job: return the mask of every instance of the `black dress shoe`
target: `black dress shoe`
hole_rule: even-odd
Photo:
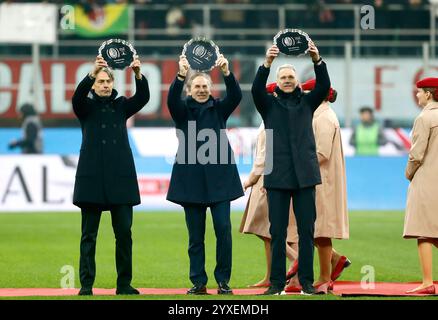
[[[136,289],[131,286],[127,286],[129,287],[121,287],[116,289],[116,294],[119,295],[137,295],[141,293]]]
[[[195,285],[187,291],[187,294],[190,295],[204,295],[208,294],[207,291],[207,289],[205,285]]]
[[[304,295],[312,295],[316,293],[315,289],[312,284],[306,284],[302,285],[302,287],[301,294]]]
[[[82,287],[79,292],[78,295],[81,296],[91,296],[93,295],[92,288],[86,287]]]
[[[220,294],[228,295],[232,295],[233,293],[232,289],[228,286],[228,284],[224,282],[220,282],[219,284],[218,282],[218,288],[217,293]]]
[[[284,290],[283,288],[279,288],[271,286],[272,287],[270,287],[263,293],[259,295],[281,295]]]

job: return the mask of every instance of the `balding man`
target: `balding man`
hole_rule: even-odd
[[[176,127],[179,143],[176,160],[173,166],[167,200],[181,205],[184,209],[189,238],[190,277],[193,287],[186,292],[191,295],[207,294],[207,287],[208,278],[205,268],[205,245],[206,211],[210,207],[216,238],[216,264],[214,276],[218,286],[218,294],[232,294],[232,290],[228,284],[231,276],[232,258],[232,239],[230,213],[230,202],[242,196],[243,192],[233,153],[225,132],[227,120],[240,103],[242,96],[240,87],[229,67],[228,61],[222,54],[217,58],[216,65],[223,74],[226,90],[226,96],[222,99],[213,97],[211,93],[212,84],[210,76],[205,73],[196,72],[187,79],[186,97],[182,99],[181,96],[189,69],[189,64],[185,56],[181,55],[179,61],[179,71],[169,89],[168,100],[169,110]]]
[[[311,294],[315,292],[313,285],[314,278],[313,273],[313,247],[314,223],[316,218],[315,197],[315,185],[321,184],[321,180],[312,126],[313,113],[318,107],[327,95],[330,85],[330,81],[326,66],[313,42],[309,42],[309,53],[313,61],[316,77],[315,89],[306,95],[298,85],[298,78],[294,67],[288,64],[280,66],[277,70],[277,87],[274,94],[268,94],[265,88],[271,65],[279,53],[278,47],[274,45],[267,50],[264,63],[259,68],[252,87],[252,94],[257,110],[262,115],[266,130],[272,130],[273,139],[267,139],[267,152],[273,152],[272,164],[272,171],[264,176],[264,186],[267,190],[271,239],[272,265],[270,280],[271,286],[264,294],[274,295],[282,292],[286,283],[285,246],[289,216],[289,209],[291,198],[293,196],[293,208],[295,213],[299,238],[299,267],[298,272],[303,294]]]

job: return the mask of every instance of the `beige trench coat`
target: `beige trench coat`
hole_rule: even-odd
[[[339,239],[349,239],[349,225],[347,205],[345,163],[342,145],[340,126],[336,115],[327,102],[323,102],[314,113],[313,122],[313,129],[315,137],[316,146],[322,181],[322,184],[316,186],[316,204],[317,214],[314,237],[316,238],[321,237]]]
[[[271,237],[269,230],[270,224],[268,214],[267,194],[260,191],[263,186],[263,173],[265,164],[266,142],[266,136],[264,128],[262,123],[259,129],[256,146],[256,154],[253,166],[248,178],[252,187],[251,191],[241,223],[240,228],[241,233],[255,234],[255,235],[270,239]],[[291,208],[289,218],[289,223],[287,235],[287,242],[292,243],[298,243],[298,236],[296,230],[296,223],[294,214]]]
[[[438,186],[438,102],[431,102],[425,107],[417,117],[414,123],[412,134],[412,142],[407,165],[405,172],[406,178],[411,181],[408,190],[403,238],[438,238],[438,194],[437,190]]]

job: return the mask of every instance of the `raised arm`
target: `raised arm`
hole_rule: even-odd
[[[216,66],[220,67],[224,77],[224,81],[226,86],[226,94],[225,98],[219,101],[219,111],[222,115],[225,120],[229,119],[228,118],[237,107],[240,102],[242,98],[241,90],[239,85],[233,74],[230,72],[228,60],[221,54],[216,62]]]
[[[252,94],[255,105],[258,112],[264,117],[266,110],[270,103],[270,97],[266,90],[266,84],[267,80],[273,60],[278,56],[279,52],[278,46],[274,45],[268,49],[266,53],[265,60],[262,66],[260,66],[258,70],[251,89]]]
[[[184,86],[184,82],[188,72],[189,64],[185,56],[186,55],[181,55],[179,61],[179,70],[177,75],[175,79],[172,83],[169,89],[167,101],[167,105],[172,118],[176,122],[185,119],[186,115],[186,108],[185,104],[181,98],[182,91]]]
[[[140,70],[141,66],[141,63],[137,56],[136,56],[130,67],[131,67],[135,75],[136,91],[134,95],[126,100],[125,107],[125,113],[127,119],[142,109],[146,105],[150,98],[150,93],[149,89],[148,82],[144,75],[142,75]]]
[[[136,90],[135,94],[131,97],[126,100],[125,109],[126,117],[127,119],[142,109],[148,102],[150,98],[150,93],[149,89],[148,82],[144,75],[140,75],[140,78],[135,77]]]
[[[97,56],[93,66],[93,70],[80,82],[73,95],[72,100],[73,111],[78,118],[85,117],[90,110],[88,103],[87,97],[93,85],[98,72],[103,68],[108,66],[106,61],[101,56]]]
[[[87,97],[93,85],[95,80],[92,76],[88,74],[78,85],[73,95],[72,100],[72,104],[73,110],[75,114],[78,118],[85,117],[90,109],[87,101]]]
[[[314,64],[314,68],[316,79],[315,87],[310,93],[306,95],[306,99],[309,101],[309,104],[312,108],[314,112],[324,100],[327,96],[331,85],[330,80],[325,62],[322,59],[317,48],[311,40],[309,43],[309,54],[311,57]]]

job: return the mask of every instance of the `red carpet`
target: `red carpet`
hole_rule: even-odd
[[[373,288],[370,284],[366,284],[362,287],[360,282],[344,281],[337,281],[334,285],[334,289],[333,293],[337,295],[344,296],[407,296],[405,297],[414,296],[430,296],[432,295],[418,294],[406,294],[406,291],[411,290],[419,286],[420,282],[402,283],[379,282],[371,283],[375,286]],[[434,296],[438,296],[438,282],[434,281],[436,293]]]
[[[369,284],[362,286],[360,282],[344,281],[335,282],[333,294],[341,296],[423,296],[431,296],[429,295],[422,295],[406,294],[405,292],[418,286],[420,283],[397,283],[377,282],[373,284],[374,288]],[[40,288],[0,288],[0,297],[13,297],[36,296],[72,296],[77,295],[79,289]],[[185,295],[188,288],[140,288],[139,291],[144,295]],[[261,288],[254,289],[233,289],[235,295],[256,295],[264,292],[267,289]],[[93,291],[95,295],[115,295],[115,289],[103,289],[95,288]],[[216,294],[216,289],[208,289],[209,294]],[[438,297],[438,282],[435,283],[437,293],[434,295]],[[293,294],[300,294],[298,293],[290,293]]]
[[[35,296],[73,296],[78,294],[79,289],[42,288],[0,288],[0,297],[12,297]],[[144,295],[185,295],[188,288],[139,288],[140,293]],[[233,289],[235,295],[255,295],[263,292],[267,289]],[[115,295],[115,289],[109,289],[93,288],[94,295]],[[208,289],[208,293],[212,294],[216,294],[217,290],[215,289]]]

